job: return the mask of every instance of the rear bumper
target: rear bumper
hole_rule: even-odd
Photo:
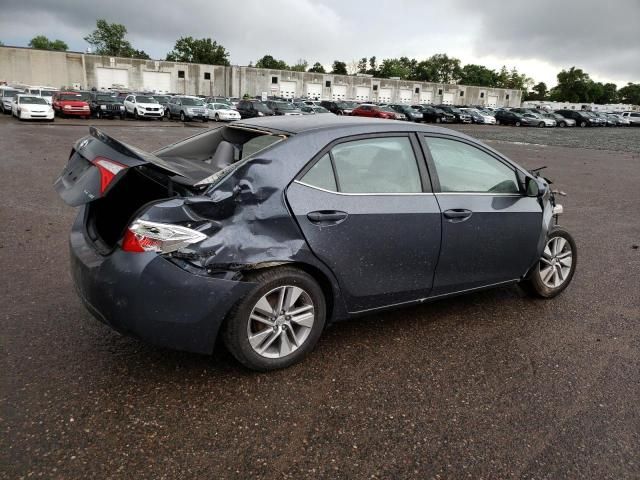
[[[85,237],[83,224],[84,212],[82,208],[74,224],[70,237],[70,256],[72,276],[78,293],[88,310],[99,320],[121,333],[135,337],[158,346],[198,353],[211,354],[218,331],[229,310],[254,284],[243,282],[225,280],[192,274],[154,253],[127,253],[118,248],[108,256],[99,255]]]

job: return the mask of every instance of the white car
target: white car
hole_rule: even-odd
[[[24,92],[29,94],[43,97],[51,106],[52,103],[52,97],[58,90],[51,87],[40,87],[36,86],[30,88]]]
[[[12,106],[15,96],[23,92],[19,91],[19,90],[4,86],[0,86],[0,111],[5,114],[10,114],[12,111]]]
[[[145,118],[158,118],[162,119],[164,116],[164,108],[160,103],[151,96],[147,95],[128,95],[123,102],[126,115],[134,116],[136,119]]]
[[[14,99],[12,106],[12,115],[21,120],[34,119],[41,119],[50,121],[54,121],[54,111],[51,105],[49,105],[45,99],[39,96],[23,94],[18,94]]]
[[[481,124],[496,124],[496,120],[495,117],[475,108],[459,108],[464,112],[472,116],[473,122]]]
[[[628,120],[632,126],[635,125],[640,125],[640,112],[624,112],[621,114],[622,118]]]
[[[240,120],[241,118],[240,113],[236,110],[229,107],[230,106],[225,104],[219,103],[207,103],[206,107],[208,118],[215,121],[227,121]]]

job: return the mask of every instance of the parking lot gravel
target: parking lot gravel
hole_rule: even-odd
[[[261,375],[243,369],[221,348],[211,358],[160,349],[118,335],[92,318],[77,298],[69,275],[67,237],[74,212],[58,198],[51,185],[65,163],[72,143],[87,132],[87,125],[22,123],[0,116],[1,256],[3,269],[1,292],[0,478],[86,479],[273,478],[387,479],[410,478],[628,479],[640,477],[640,330],[640,166],[639,129],[550,130],[476,126],[455,127],[480,138],[527,167],[549,166],[545,173],[569,196],[560,198],[566,210],[560,222],[572,231],[578,244],[578,270],[571,286],[557,299],[545,301],[528,298],[513,286],[339,323],[328,329],[315,350],[305,361],[286,370]],[[99,122],[106,132],[143,149],[154,149],[196,132],[159,122]]]
[[[485,125],[461,125],[457,124],[450,127],[484,140],[515,142],[526,144],[532,144],[540,146],[561,146],[575,148],[617,151],[635,153],[640,153],[640,128],[636,127],[600,128],[548,128],[520,127]]]

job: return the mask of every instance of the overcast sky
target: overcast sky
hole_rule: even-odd
[[[32,37],[40,34],[67,42],[71,50],[82,51],[88,46],[82,39],[94,29],[96,17],[127,25],[129,39],[135,48],[144,50],[154,58],[162,60],[180,36],[211,37],[230,51],[232,64],[245,65],[267,53],[292,64],[301,58],[312,64],[318,60],[328,68],[336,58],[348,62],[374,55],[379,59],[403,56],[424,59],[435,53],[446,53],[461,59],[463,63],[477,63],[493,68],[514,66],[534,79],[554,86],[558,71],[575,65],[586,71],[596,80],[624,85],[628,82],[640,82],[640,0],[546,0],[505,2],[500,0],[351,0],[54,0],[2,0],[0,19],[0,40],[6,45],[26,46]]]

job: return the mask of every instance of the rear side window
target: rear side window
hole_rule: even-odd
[[[368,194],[383,193],[422,193],[422,186],[417,161],[408,137],[385,137],[351,141],[339,144],[332,149],[329,155],[325,155],[319,162],[323,165],[316,165],[302,178],[305,183],[327,189],[331,183],[334,170],[337,176],[333,181],[338,192],[349,193],[364,193]],[[333,163],[330,171],[326,157]]]
[[[329,154],[325,154],[304,176],[301,180],[306,184],[332,191],[337,191],[337,187],[330,156]]]
[[[459,141],[447,139],[425,137],[435,166],[442,192],[469,193],[497,193],[518,194],[519,190],[514,169],[488,154],[477,148]]]

